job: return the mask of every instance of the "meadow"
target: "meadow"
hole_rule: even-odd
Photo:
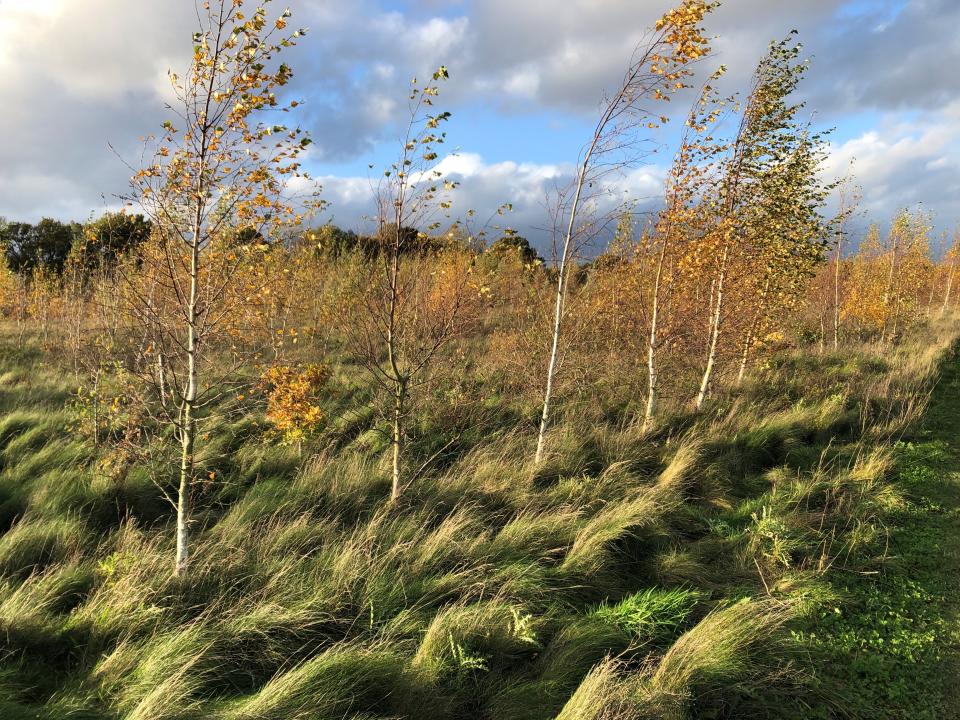
[[[449,72],[443,65],[411,83],[397,157],[371,185],[377,215],[361,233],[321,221],[327,207],[303,166],[311,141],[304,129],[265,121],[299,105],[283,93],[294,71],[276,56],[304,39],[289,17],[235,0],[199,4],[190,70],[169,78],[176,101],[143,155],[121,209],[84,222],[0,221],[0,680],[0,718],[303,720],[313,719],[676,720],[683,718],[948,718],[956,715],[960,525],[960,328],[955,288],[960,236],[932,238],[932,216],[909,208],[862,231],[856,178],[827,178],[828,131],[816,129],[795,93],[809,67],[792,32],[768,46],[741,97],[720,94],[722,66],[703,78],[713,3],[683,0],[658,21],[630,60],[618,92],[608,93],[569,184],[553,197],[550,242],[531,242],[508,223],[509,202],[483,227],[452,209],[460,181],[439,171],[450,113],[437,107]],[[633,168],[671,97],[691,102],[657,212],[641,213],[633,200],[611,204],[610,176]]]
[[[942,423],[956,424],[956,331],[947,323],[918,329],[894,351],[867,344],[837,354],[784,353],[747,385],[700,413],[685,413],[649,433],[600,411],[580,408],[557,424],[549,463],[530,467],[530,438],[517,433],[507,412],[418,478],[398,504],[389,502],[389,462],[370,434],[350,367],[338,368],[323,403],[330,420],[310,453],[263,439],[263,402],[208,424],[195,503],[198,530],[193,563],[185,577],[171,574],[171,511],[147,471],[68,433],[76,419],[70,372],[27,346],[4,352],[2,445],[3,717],[253,718],[378,717],[465,717],[520,718],[746,717],[939,717],[954,626],[955,598],[938,553],[955,546],[956,512],[955,459]],[[923,435],[923,412],[942,366],[947,369],[931,409],[934,438]],[[425,429],[423,443],[441,443],[442,427]],[[946,513],[952,522],[930,525],[930,518]]]

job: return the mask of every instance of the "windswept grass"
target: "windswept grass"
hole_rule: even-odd
[[[717,692],[728,693],[759,677],[770,677],[771,668],[752,661],[758,648],[770,653],[768,642],[782,625],[793,616],[790,604],[772,600],[743,600],[714,611],[677,639],[663,655],[638,670],[632,670],[627,663],[607,659],[598,665],[587,675],[558,716],[558,720],[583,720],[670,720],[687,716],[700,704],[699,711],[707,711]]]
[[[445,414],[423,412],[414,451],[429,459],[399,504],[388,504],[389,471],[376,423],[347,366],[336,369],[329,400],[329,428],[303,455],[264,436],[257,409],[213,417],[199,462],[208,479],[196,489],[193,561],[186,577],[172,576],[171,509],[156,485],[164,479],[163,454],[132,462],[109,445],[97,448],[70,433],[69,377],[51,367],[25,374],[29,356],[0,355],[5,413],[0,424],[0,717],[265,720],[297,718],[454,718],[602,720],[749,717],[872,717],[878,701],[840,687],[851,679],[832,677],[823,664],[855,649],[849,627],[832,620],[855,607],[875,608],[859,584],[910,565],[900,526],[918,512],[917,483],[898,482],[906,446],[894,444],[926,409],[931,383],[953,335],[937,326],[891,353],[866,346],[842,355],[783,355],[745,386],[717,397],[703,414],[680,413],[647,432],[610,409],[579,408],[553,426],[548,461],[536,470],[529,465],[532,437],[517,426],[519,409],[489,401],[483,408],[484,433],[437,427]],[[910,635],[924,659],[932,642]]]

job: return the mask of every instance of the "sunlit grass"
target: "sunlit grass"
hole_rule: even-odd
[[[781,717],[802,717],[802,707],[783,700],[799,687],[817,686],[817,666],[803,664],[785,627],[796,628],[843,599],[831,583],[835,567],[875,569],[897,561],[888,541],[891,525],[911,500],[891,481],[897,466],[885,439],[922,411],[946,336],[935,351],[900,351],[879,361],[868,351],[772,363],[764,380],[717,399],[709,411],[642,433],[636,426],[575,412],[554,425],[547,462],[535,471],[529,464],[530,438],[507,423],[424,470],[399,505],[388,504],[389,469],[380,444],[360,441],[377,423],[360,397],[340,406],[336,420],[304,455],[265,436],[257,414],[213,418],[198,462],[213,475],[196,493],[196,539],[190,573],[179,578],[172,575],[171,508],[156,485],[158,467],[136,465],[119,474],[101,462],[110,447],[96,449],[72,432],[67,378],[48,368],[28,382],[15,355],[0,357],[9,411],[0,422],[0,627],[7,641],[0,663],[0,709],[4,717],[167,718],[388,718],[429,716],[439,718],[680,718],[735,703],[745,712],[771,713],[758,696],[778,697]],[[799,374],[812,379],[802,401],[770,388]]]

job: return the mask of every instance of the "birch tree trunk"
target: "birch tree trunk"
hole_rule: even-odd
[[[716,362],[718,344],[721,331],[721,324],[724,290],[729,252],[729,243],[724,248],[721,260],[721,265],[717,279],[711,324],[711,329],[707,360],[695,404],[697,410],[701,409],[707,397],[710,387]]]
[[[187,387],[182,401],[181,420],[181,462],[177,501],[176,552],[175,573],[179,575],[185,572],[187,566],[189,551],[190,495],[194,469],[194,449],[196,434],[195,406],[197,397],[198,371],[197,364],[197,320],[198,280],[200,260],[200,227],[202,208],[198,205],[196,216],[195,233],[191,247],[190,280],[190,290],[187,308]]]
[[[883,304],[887,314],[884,318],[884,323],[881,336],[881,343],[885,343],[888,338],[889,315],[892,311],[891,307],[891,303],[896,304],[896,300],[893,296],[895,272],[896,267],[898,238],[895,235],[893,246],[891,252],[891,260],[888,273],[888,277],[883,299]]]
[[[768,274],[757,310],[752,320],[745,339],[740,361],[736,385],[739,386],[742,382],[744,378],[749,358],[749,354],[752,348],[759,325],[764,313],[769,293],[770,278]]]
[[[710,354],[710,349],[712,338],[713,324],[714,308],[716,284],[716,277],[714,276],[711,281],[708,304],[708,312],[707,341],[704,350],[704,362],[708,361]]]
[[[646,101],[664,99],[664,90],[675,90],[685,86],[676,79],[689,77],[693,72],[684,66],[702,55],[709,44],[697,24],[713,5],[684,4],[682,17],[670,12],[658,22],[648,44],[636,48],[628,70],[616,94],[605,106],[595,127],[594,133],[579,165],[565,234],[559,259],[552,337],[534,464],[538,465],[543,459],[546,435],[550,422],[552,397],[558,363],[560,338],[568,289],[570,266],[573,257],[578,214],[584,188],[600,181],[600,175],[591,175],[595,153],[601,158],[599,162],[603,174],[629,166],[636,159],[623,154],[637,141],[636,136],[641,127],[653,128],[657,123],[649,122],[649,111],[644,106]],[[672,72],[664,72],[664,66],[672,67]],[[697,49],[690,52],[690,43]]]
[[[579,203],[587,167],[584,163],[577,178],[577,187],[570,212],[570,220],[563,241],[563,249],[560,255],[560,263],[557,274],[557,294],[553,316],[553,337],[550,343],[550,360],[547,366],[547,384],[543,394],[543,408],[540,414],[540,429],[537,435],[537,450],[533,457],[533,465],[539,465],[543,460],[543,451],[550,422],[550,402],[553,398],[553,382],[557,372],[557,361],[560,350],[560,331],[563,325],[563,312],[567,294],[567,266],[570,261],[570,253],[573,243],[573,230],[577,215],[577,207]]]
[[[546,433],[549,425],[553,386],[557,368],[561,330],[567,291],[568,269],[573,247],[573,238],[581,194],[585,181],[590,159],[600,136],[596,135],[580,168],[559,263],[553,327],[550,356],[547,371],[546,384],[539,428],[534,464],[538,465],[542,462],[545,444]]]
[[[838,350],[839,344],[840,310],[840,282],[843,232],[842,227],[838,234],[838,238],[834,269],[833,337],[833,348],[835,352]]]
[[[949,267],[946,288],[944,298],[940,313],[940,318],[944,317],[949,307],[951,296],[952,286],[954,278],[955,262],[956,261],[952,260]]]
[[[403,420],[405,411],[406,395],[406,387],[405,383],[398,382],[395,391],[395,402],[393,412],[393,421],[391,442],[392,448],[392,469],[391,502],[399,499],[401,492],[403,442],[404,434]]]
[[[391,454],[391,502],[398,500],[401,493],[403,446],[408,376],[402,371],[397,342],[399,305],[401,300],[400,295],[400,267],[403,236],[402,224],[405,196],[402,187],[395,204],[396,209],[394,235],[389,282],[389,304],[387,322],[387,350],[390,380],[393,384],[394,404],[392,415]]]
[[[206,378],[205,352],[216,339],[215,328],[230,310],[224,305],[238,264],[224,253],[208,252],[211,245],[229,241],[232,230],[278,227],[296,214],[284,199],[290,178],[303,177],[296,159],[309,142],[300,130],[256,121],[258,113],[280,108],[273,91],[290,80],[290,67],[278,62],[269,71],[266,66],[282,49],[296,44],[300,29],[279,37],[291,13],[285,10],[275,23],[267,22],[264,8],[257,8],[247,20],[240,11],[241,2],[212,0],[195,4],[199,31],[194,34],[194,52],[187,74],[168,73],[177,107],[166,105],[186,127],[176,129],[172,120],[163,122],[164,134],[145,141],[155,152],[131,180],[132,192],[127,201],[138,203],[162,237],[162,246],[140,257],[144,263],[154,263],[157,274],[144,295],[139,280],[153,275],[132,267],[125,280],[133,291],[126,300],[144,325],[144,340],[156,332],[158,357],[155,363],[137,363],[136,371],[152,390],[159,386],[162,419],[170,425],[179,451],[179,478],[175,488],[163,492],[176,507],[174,574],[185,573],[190,556],[192,497],[202,407],[222,393],[216,381]],[[172,294],[160,307],[153,304],[152,293],[160,277],[165,280]],[[174,341],[161,352],[161,341],[171,337]],[[297,208],[298,222],[304,209]]]
[[[650,427],[657,409],[658,395],[658,376],[657,357],[660,292],[666,253],[666,244],[660,251],[654,285],[651,312],[651,321],[647,352],[648,370],[648,393],[643,426],[643,430],[647,431]]]
[[[749,358],[750,351],[753,343],[757,323],[755,318],[751,323],[744,340],[743,348],[741,354],[735,386],[739,387],[742,383],[744,379]]]

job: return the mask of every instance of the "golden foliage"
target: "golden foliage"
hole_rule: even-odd
[[[319,402],[319,396],[330,376],[329,369],[325,366],[313,364],[302,368],[295,368],[287,366],[275,366],[270,368],[262,375],[259,385],[267,397],[267,407],[266,418],[282,438],[284,444],[296,444],[301,442],[320,428],[325,417]]]

